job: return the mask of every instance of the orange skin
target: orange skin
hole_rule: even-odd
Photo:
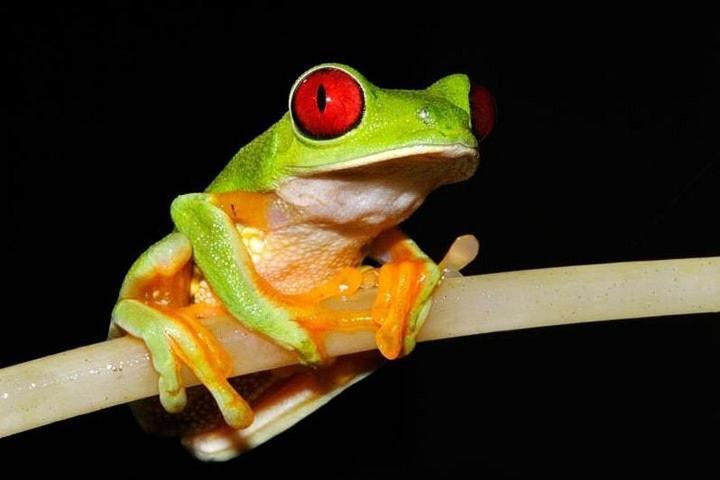
[[[386,358],[395,359],[401,355],[409,315],[417,300],[425,274],[425,262],[418,259],[415,251],[408,247],[405,236],[396,229],[391,229],[379,236],[371,245],[370,255],[389,260],[377,271],[377,296],[371,309],[359,311],[336,311],[321,307],[320,303],[331,298],[352,296],[360,287],[370,267],[344,267],[329,279],[303,293],[290,295],[279,292],[267,281],[255,272],[254,280],[263,292],[291,310],[297,322],[310,331],[322,352],[324,336],[328,331],[375,331],[378,347]],[[177,272],[169,276],[160,272],[142,287],[142,298],[144,302],[162,310],[177,320],[178,326],[200,340],[198,344],[203,346],[202,355],[227,377],[232,371],[230,358],[206,328],[201,324],[200,319],[228,313],[218,301],[197,301],[192,298],[190,285],[193,280],[192,263]],[[213,195],[215,202],[234,222],[264,231],[269,228],[268,211],[277,198],[273,193],[232,192]],[[184,360],[181,349],[174,347],[173,351]]]

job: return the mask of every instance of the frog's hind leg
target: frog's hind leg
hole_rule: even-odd
[[[249,402],[255,412],[255,420],[250,427],[240,430],[233,429],[222,423],[215,407],[204,391],[188,390],[187,418],[184,424],[174,423],[186,430],[173,432],[182,435],[182,443],[196,458],[206,461],[226,461],[261,444],[294,425],[305,417],[321,407],[350,386],[366,377],[382,364],[383,358],[376,352],[364,352],[335,359],[330,365],[318,368],[296,366],[269,372],[262,372],[232,379],[231,383]],[[156,405],[152,411],[156,422],[154,426],[169,434],[168,426],[161,426],[163,421],[173,421],[172,416],[166,414]]]
[[[151,247],[134,263],[123,284],[119,300],[113,311],[113,320],[110,337],[126,332],[143,340],[150,351],[154,368],[159,375],[158,386],[161,404],[169,412],[178,413],[186,406],[186,392],[179,373],[182,363],[188,365],[201,382],[207,386],[220,407],[227,423],[236,427],[243,427],[252,423],[252,412],[247,404],[229,384],[226,377],[231,373],[231,360],[213,336],[198,320],[192,310],[197,305],[189,305],[192,268],[192,250],[189,240],[181,233],[173,233]]]
[[[252,422],[253,414],[249,406],[228,382],[227,378],[231,372],[231,362],[221,347],[213,338],[211,333],[189,315],[182,315],[182,309],[166,311],[134,300],[125,299],[119,302],[113,313],[114,320],[122,329],[144,341],[151,353],[154,368],[159,375],[158,388],[162,405],[168,412],[175,413],[182,411],[186,403],[186,393],[179,374],[181,366],[180,361],[188,366],[199,380],[206,386],[221,409],[225,420],[228,424],[242,429]]]

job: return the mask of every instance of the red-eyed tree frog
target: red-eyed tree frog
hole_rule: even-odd
[[[381,355],[391,360],[411,352],[442,273],[436,264],[395,227],[418,208],[430,191],[442,185],[467,179],[477,169],[479,141],[491,131],[495,115],[492,97],[462,74],[447,76],[423,90],[393,90],[376,87],[355,69],[339,64],[322,64],[303,73],[290,90],[288,114],[239,151],[204,192],[182,195],[173,200],[170,211],[176,230],[145,251],[129,269],[112,315],[111,336],[129,334],[145,341],[158,376],[159,400],[138,402],[134,410],[146,429],[182,435],[186,445],[199,459],[225,460],[272,437],[312,411],[376,366],[366,355],[328,362],[322,350],[322,335],[328,331],[373,330]],[[228,314],[247,328],[296,353],[305,366],[233,378],[228,355],[203,323],[204,318]],[[371,275],[379,291],[369,311],[339,313],[320,304],[327,298],[351,295]],[[179,372],[186,365],[206,388],[185,389]],[[361,265],[366,257],[381,263],[379,268]]]

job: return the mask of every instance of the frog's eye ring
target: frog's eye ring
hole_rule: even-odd
[[[360,123],[364,110],[364,93],[361,86],[353,76],[341,69],[330,67],[325,67],[312,71],[298,81],[291,96],[290,108],[293,121],[301,133],[310,138],[322,140],[335,138],[345,134],[353,129]]]
[[[471,125],[474,133],[478,141],[481,141],[491,133],[496,119],[496,110],[494,98],[486,88],[482,86],[473,83],[471,86],[470,96],[471,120]]]

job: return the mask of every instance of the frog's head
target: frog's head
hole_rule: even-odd
[[[423,156],[429,161],[447,160],[444,168],[456,168],[461,180],[472,174],[476,166],[478,141],[488,134],[492,124],[493,106],[491,98],[484,89],[473,87],[466,75],[458,74],[445,77],[424,90],[390,90],[376,87],[357,71],[345,65],[323,64],[310,69],[296,81],[290,93],[288,122],[293,133],[293,141],[287,150],[291,153],[285,165],[294,175],[303,176],[324,172],[359,168],[386,162],[400,163],[405,158]]]
[[[410,157],[425,157],[430,161],[443,163],[445,171],[453,165],[461,175],[454,180],[461,180],[472,174],[476,165],[478,143],[490,133],[494,120],[494,102],[486,89],[472,85],[466,74],[449,75],[423,90],[395,90],[379,88],[371,83],[355,69],[341,64],[321,64],[303,73],[292,87],[289,97],[289,112],[253,142],[241,149],[215,183],[217,189],[247,188],[272,189],[288,177],[314,175],[326,172],[352,169],[391,162],[397,165]]]
[[[414,189],[419,200],[437,186],[466,179],[474,173],[478,159],[478,143],[490,133],[494,119],[494,102],[485,88],[473,86],[466,75],[458,74],[447,76],[423,90],[397,90],[378,88],[355,69],[341,64],[321,64],[307,71],[294,83],[289,96],[289,110],[278,123],[240,151],[211,187],[218,190],[255,188],[261,190],[281,189],[285,192],[323,190],[322,196],[335,195],[343,188],[366,189],[370,185],[391,184],[396,191]],[[333,191],[326,191],[330,184]]]

